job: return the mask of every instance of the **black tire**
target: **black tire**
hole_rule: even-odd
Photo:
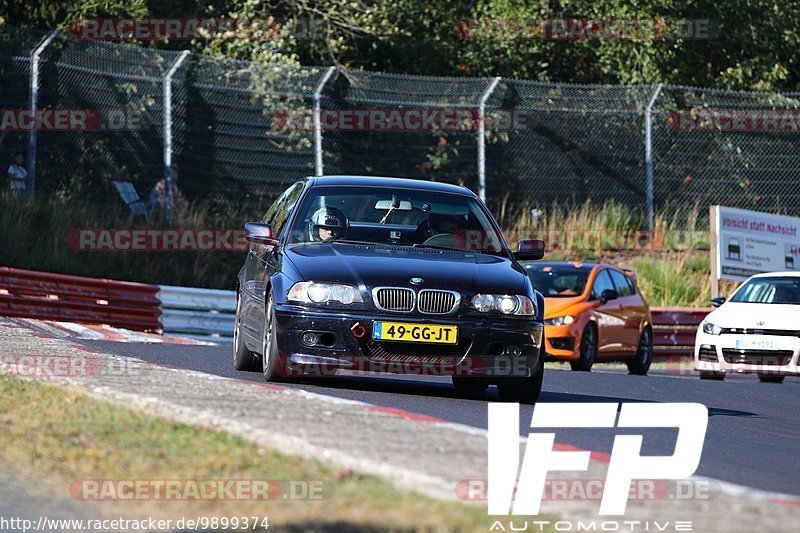
[[[452,381],[454,386],[459,392],[472,393],[478,393],[486,391],[490,384],[483,379],[457,376],[453,376]]]
[[[235,319],[233,346],[233,365],[236,370],[241,371],[258,371],[258,356],[246,347],[242,334],[240,330],[241,324],[241,295],[237,292],[237,305]]]
[[[580,357],[579,361],[570,363],[572,371],[590,371],[596,359],[597,351],[597,342],[598,336],[596,327],[593,323],[589,323],[586,327],[581,337],[580,350]]]
[[[286,376],[285,367],[285,361],[279,356],[279,350],[275,328],[275,319],[274,302],[272,292],[268,293],[265,315],[265,323],[262,344],[262,373],[266,382],[284,381]]]
[[[508,402],[513,402],[532,405],[537,402],[541,392],[543,383],[544,367],[544,351],[540,354],[538,366],[535,372],[532,376],[515,381],[503,382],[497,384],[498,393],[501,401]]]
[[[653,351],[653,337],[651,328],[646,325],[641,334],[640,339],[636,354],[636,358],[631,360],[626,361],[627,366],[630,373],[636,375],[646,375],[652,363]]]
[[[759,381],[766,383],[783,383],[785,376],[783,375],[775,376],[777,375],[767,375],[759,374]]]
[[[700,379],[711,380],[716,380],[721,381],[725,379],[725,373],[721,372],[709,371],[698,371]]]

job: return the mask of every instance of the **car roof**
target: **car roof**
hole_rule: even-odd
[[[779,272],[762,273],[751,276],[751,278],[776,277],[796,277],[800,278],[800,272],[792,271],[777,271]]]
[[[447,183],[407,178],[368,176],[342,175],[331,175],[329,176],[309,177],[312,186],[368,186],[411,189],[435,192],[443,192],[461,194],[476,197],[474,193],[465,187]]]

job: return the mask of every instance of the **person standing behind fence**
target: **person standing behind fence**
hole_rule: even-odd
[[[148,200],[148,210],[153,211],[157,209],[164,213],[166,211],[168,200],[168,192],[165,178],[158,180],[150,192]],[[178,186],[179,171],[177,163],[171,166],[171,173],[173,204],[173,213],[178,215],[184,212],[188,208],[188,203],[184,198]]]
[[[27,170],[23,167],[24,155],[20,152],[15,155],[15,157],[8,169],[8,176],[10,189],[17,192],[17,194],[22,194],[26,191]]]

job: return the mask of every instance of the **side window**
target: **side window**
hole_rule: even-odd
[[[273,219],[274,215],[278,208],[294,185],[282,193],[277,198],[271,205],[263,216],[260,222],[268,224]]]
[[[610,273],[615,286],[618,293],[621,297],[625,296],[629,296],[635,293],[634,288],[632,281],[624,274],[616,270],[609,270]]]
[[[604,269],[599,272],[593,283],[591,295],[591,300],[599,300],[603,291],[609,289],[616,290],[607,270]]]
[[[292,212],[303,189],[303,182],[298,182],[285,192],[283,200],[277,208],[270,222],[276,235],[281,235],[288,219]]]

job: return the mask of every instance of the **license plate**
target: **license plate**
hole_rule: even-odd
[[[768,339],[752,338],[754,339],[737,339],[735,342],[735,349],[749,349],[770,350],[774,350],[779,348],[775,341]]]
[[[458,326],[452,326],[409,323],[375,321],[373,324],[373,340],[379,340],[409,342],[445,344],[456,344],[458,341]]]

